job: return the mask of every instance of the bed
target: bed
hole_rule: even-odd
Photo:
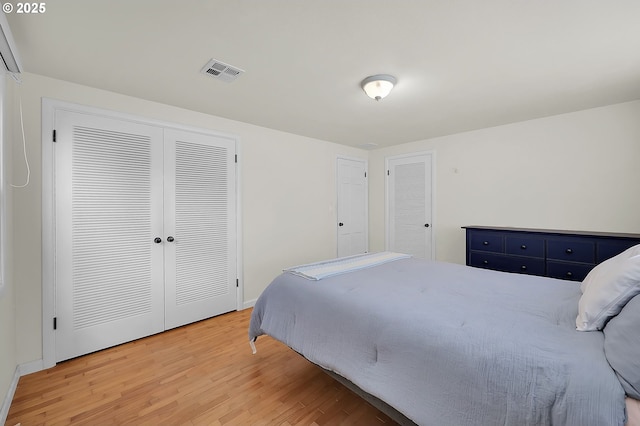
[[[639,342],[640,318],[640,285],[632,275],[640,271],[640,245],[633,251],[623,259],[632,260],[631,278],[624,281],[624,297],[616,297],[614,308],[610,303],[605,308],[612,312],[591,331],[577,331],[575,327],[593,319],[593,310],[578,306],[591,293],[602,290],[598,284],[592,286],[549,278],[500,272],[441,262],[421,260],[405,256],[368,265],[348,268],[338,272],[324,266],[332,262],[301,266],[284,272],[269,285],[256,302],[249,327],[249,338],[252,345],[260,335],[267,334],[292,348],[310,361],[348,381],[375,399],[383,401],[410,421],[420,425],[572,425],[581,426],[624,425],[626,421],[625,393],[639,399],[640,376],[640,343],[629,344],[629,333],[636,333],[631,342]],[[333,262],[351,263],[386,254],[372,254]],[[617,362],[625,365],[617,369],[607,356],[614,353],[625,352]],[[615,323],[621,323],[617,334],[606,330]],[[317,277],[304,275],[308,270],[321,271]]]

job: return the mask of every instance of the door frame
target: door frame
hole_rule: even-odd
[[[338,161],[342,159],[343,160],[359,162],[364,163],[365,175],[365,242],[367,249],[367,253],[369,250],[369,201],[368,197],[369,185],[369,181],[368,160],[364,158],[338,155],[335,162],[335,176],[336,198],[335,218],[336,234],[336,257],[338,252],[339,246],[338,242],[339,234],[337,223],[339,219],[338,215],[339,203],[339,190]]]
[[[436,187],[435,180],[436,174],[435,170],[436,158],[436,151],[429,151],[422,151],[414,152],[392,156],[385,156],[385,167],[384,171],[385,183],[385,251],[390,249],[390,218],[389,187],[389,176],[388,174],[390,161],[406,158],[422,156],[429,156],[431,163],[431,230],[431,260],[436,260],[436,241],[435,237],[436,223],[436,195],[435,191]]]
[[[56,365],[55,356],[55,347],[56,341],[53,326],[53,319],[56,315],[56,301],[55,264],[56,250],[55,227],[56,223],[55,212],[55,175],[53,141],[52,142],[56,111],[61,110],[102,116],[149,125],[197,133],[229,139],[235,142],[235,155],[240,156],[241,141],[239,136],[202,128],[189,126],[106,109],[47,98],[42,98],[42,120],[41,131],[42,167],[42,321],[42,368],[46,369]],[[241,176],[241,162],[236,161],[235,166],[236,194],[236,271],[237,283],[236,310],[244,309],[244,294],[242,246]]]

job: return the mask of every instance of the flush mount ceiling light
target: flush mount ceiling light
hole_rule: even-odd
[[[361,86],[362,88],[369,97],[378,101],[382,99],[388,95],[396,83],[397,81],[395,77],[385,74],[380,74],[367,77],[362,81]]]

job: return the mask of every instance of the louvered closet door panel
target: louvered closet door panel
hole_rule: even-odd
[[[417,155],[409,157],[394,159],[389,162],[389,250],[405,253],[421,258],[431,258],[431,229],[431,160],[429,155]]]
[[[55,118],[57,137],[55,148],[56,228],[56,314],[57,318],[56,347],[56,361],[63,360],[159,332],[164,329],[163,284],[163,245],[154,243],[154,238],[162,235],[162,129],[144,125],[85,114],[58,111]]]
[[[173,237],[174,241],[165,243],[165,270],[166,328],[168,329],[234,310],[237,302],[236,275],[236,208],[235,141],[202,134],[165,129],[165,235]]]

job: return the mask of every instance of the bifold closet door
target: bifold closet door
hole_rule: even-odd
[[[165,236],[162,243],[165,247],[165,327],[169,329],[236,309],[237,298],[236,279],[236,220],[235,141],[210,135],[166,129],[165,134],[164,175],[165,211],[164,224]]]
[[[55,166],[56,294],[56,362],[163,331],[164,326],[163,246],[153,240],[162,236],[163,202],[162,186],[163,174],[163,128],[86,114],[58,110],[55,117],[56,139],[54,143]]]

